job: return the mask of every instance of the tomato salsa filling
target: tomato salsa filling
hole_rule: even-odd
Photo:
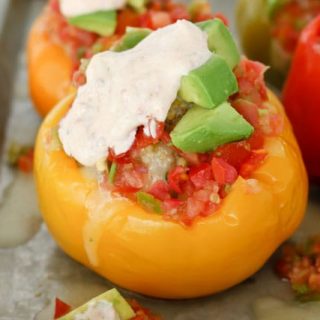
[[[313,0],[301,1],[297,0],[281,1],[279,0],[280,3],[285,2],[275,13],[273,18],[272,31],[272,36],[286,53],[292,55],[295,49],[299,38],[302,31],[306,25],[318,15],[320,14],[320,2],[317,0]]]
[[[320,235],[312,237],[303,243],[296,244],[294,243],[288,243],[283,246],[281,257],[276,263],[275,270],[279,277],[288,281],[297,297],[301,301],[311,301],[313,300],[318,301],[320,298]]]
[[[275,136],[281,134],[283,117],[269,102],[264,77],[265,65],[241,57],[230,72],[236,83],[237,89],[228,97],[226,102],[236,114],[253,129],[243,138],[234,138],[228,143],[219,143],[217,147],[210,147],[200,152],[188,152],[184,147],[179,148],[173,138],[173,133],[189,112],[195,109],[207,110],[183,99],[181,90],[171,105],[164,122],[157,121],[152,135],[148,133],[145,126],[138,127],[134,140],[127,152],[119,154],[109,147],[107,159],[96,163],[96,167],[102,176],[101,187],[111,192],[125,197],[137,203],[149,212],[162,215],[164,219],[177,222],[189,227],[197,218],[210,216],[215,213],[223,203],[238,177],[250,179],[254,171],[264,162],[268,155],[264,147],[265,139],[269,136]],[[85,68],[81,71],[82,81],[78,83],[80,89],[86,82]],[[235,121],[235,117],[227,126],[233,126]],[[145,109],[150,110],[147,105]],[[223,86],[222,90],[227,91]],[[80,121],[76,120],[75,125]]]
[[[282,131],[282,117],[273,108],[268,101],[267,90],[263,77],[266,67],[260,63],[243,58],[235,68],[234,72],[239,86],[239,92],[229,98],[229,102],[254,128],[253,134],[247,139],[222,145],[212,152],[200,153],[188,153],[180,150],[172,144],[170,133],[178,121],[192,105],[178,98],[173,104],[170,109],[165,123],[157,123],[156,137],[147,136],[142,127],[138,129],[134,143],[128,152],[116,156],[111,149],[107,161],[107,168],[102,185],[106,188],[137,202],[148,211],[164,215],[164,219],[171,220],[190,226],[196,218],[210,216],[217,211],[238,177],[249,179],[254,171],[263,163],[267,155],[264,145],[265,137],[277,135]]]
[[[147,28],[153,30],[160,28],[173,23],[180,19],[185,19],[195,22],[204,21],[218,16],[227,25],[227,21],[223,15],[219,13],[212,14],[209,3],[205,0],[196,1],[188,7],[182,3],[176,3],[171,0],[149,0],[145,8],[141,13],[128,6],[117,11],[117,26],[114,34],[109,36],[101,36],[96,33],[87,31],[71,25],[61,12],[60,7],[59,0],[50,0],[46,10],[47,23],[49,27],[50,35],[55,41],[64,47],[72,59],[75,72],[79,67],[81,58],[89,58],[99,52],[109,49],[125,32],[127,27]]]
[[[109,171],[106,175],[104,183],[106,187],[131,199],[137,201],[145,208],[157,213],[163,214],[164,219],[173,220],[189,226],[196,218],[212,215],[219,207],[231,189],[238,176],[248,179],[251,175],[263,162],[267,156],[264,146],[265,137],[279,134],[282,128],[281,117],[270,108],[263,76],[265,67],[261,64],[243,58],[234,71],[239,85],[239,92],[230,98],[231,105],[254,127],[254,132],[249,139],[220,146],[215,151],[204,153],[186,153],[173,146],[170,136],[172,120],[169,113],[166,123],[157,123],[157,137],[153,138],[144,134],[143,128],[139,128],[133,145],[129,151],[116,157],[111,150],[108,157]],[[177,117],[180,118],[186,106],[184,102],[177,100],[171,108],[176,108]]]

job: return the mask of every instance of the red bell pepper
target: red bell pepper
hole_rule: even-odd
[[[319,181],[320,179],[320,16],[317,16],[303,31],[299,40],[287,81],[283,93],[284,104],[288,115],[292,123],[294,130],[302,151],[303,155],[310,177]]]

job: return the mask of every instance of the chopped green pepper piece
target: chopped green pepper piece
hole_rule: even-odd
[[[110,169],[109,173],[108,178],[109,183],[113,184],[115,177],[117,168],[117,164],[114,162],[113,162]]]
[[[161,205],[161,201],[157,199],[150,194],[145,192],[141,192],[141,191],[136,193],[137,200],[140,205],[149,210],[159,214],[163,213],[163,211]]]

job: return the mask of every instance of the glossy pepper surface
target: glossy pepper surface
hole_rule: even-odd
[[[68,110],[74,97],[69,97],[61,102],[44,121],[38,135],[35,153],[35,175],[41,211],[51,233],[61,248],[73,258],[115,283],[128,289],[151,296],[166,298],[188,298],[202,296],[221,291],[242,281],[257,271],[281,243],[290,236],[300,223],[305,210],[307,194],[307,179],[299,150],[287,119],[280,104],[273,94],[269,93],[270,102],[279,112],[285,121],[282,133],[275,137],[267,137],[265,141],[265,149],[268,153],[266,160],[252,175],[247,181],[239,176],[233,185],[230,192],[217,212],[211,216],[197,220],[192,226],[186,227],[174,222],[164,220],[161,215],[147,212],[134,202],[123,198],[110,198],[107,193],[99,189],[96,177],[89,174],[52,142],[52,133]]]
[[[288,115],[292,123],[298,141],[300,145],[307,168],[311,177],[320,181],[320,127],[319,123],[320,119],[320,24],[320,16],[305,28],[300,38],[284,90],[283,95],[284,104]]]

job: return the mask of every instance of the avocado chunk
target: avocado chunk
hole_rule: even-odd
[[[128,0],[127,3],[134,9],[139,12],[143,11],[146,5],[147,1],[148,0]]]
[[[187,75],[182,77],[179,94],[182,99],[188,102],[192,102],[204,108],[212,109],[228,99],[227,98],[238,91],[238,85],[235,76],[223,58],[215,54],[214,53],[211,58],[204,64],[198,68],[193,70]]]
[[[151,30],[146,28],[136,28],[128,27],[125,34],[122,38],[120,42],[113,48],[113,51],[118,51],[116,52],[124,51],[130,49],[134,47],[147,36],[151,33]]]
[[[116,26],[117,22],[116,11],[114,10],[110,10],[106,11],[99,11],[91,13],[73,17],[68,17],[68,22],[72,25],[84,30],[96,33],[102,36],[109,36],[115,33]]]
[[[108,291],[91,300],[85,304],[74,310],[68,314],[58,319],[61,320],[75,320],[76,316],[86,312],[90,305],[94,305],[100,303],[104,301],[111,303],[118,314],[121,320],[128,320],[134,317],[135,313],[131,307],[127,302],[116,289],[112,289]]]
[[[201,29],[207,33],[208,37],[208,46],[209,50],[219,55],[224,58],[231,69],[232,69],[239,63],[240,59],[240,54],[237,47],[232,35],[228,29],[221,20],[216,18],[216,19],[209,20],[197,23],[196,25]]]
[[[174,146],[186,152],[193,152],[202,153],[215,150],[218,146],[235,141],[237,141],[248,138],[253,132],[253,127],[227,102],[225,102],[214,109],[209,110],[198,106],[195,106],[186,113],[178,123],[170,135]]]

